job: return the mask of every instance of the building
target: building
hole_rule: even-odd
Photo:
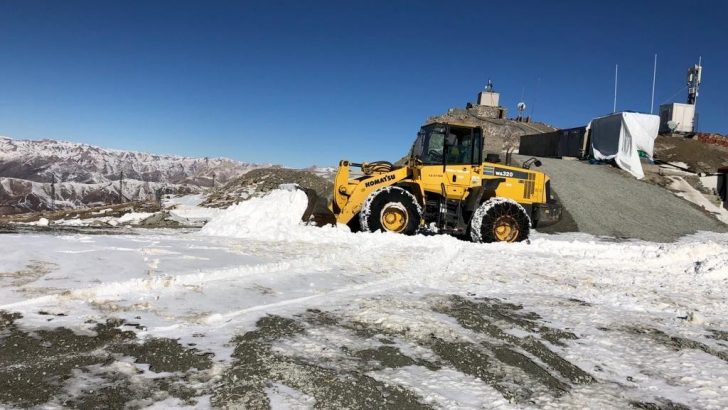
[[[475,105],[469,103],[467,107],[468,110],[473,112],[476,116],[484,118],[501,119],[505,119],[507,111],[506,108],[499,105],[499,94],[493,90],[493,85],[490,80],[485,90],[478,93],[477,101]]]
[[[691,133],[696,130],[695,117],[695,105],[691,104],[677,103],[672,103],[668,104],[664,104],[660,106],[660,124],[659,133],[666,133],[675,132],[680,133]],[[669,125],[674,125],[675,129],[671,130]]]

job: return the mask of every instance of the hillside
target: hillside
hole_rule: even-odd
[[[682,162],[691,169],[697,172],[714,172],[719,168],[723,166],[728,166],[728,147],[715,144],[711,144],[699,141],[697,138],[690,138],[663,136],[658,136],[655,142],[655,158],[665,161]]]
[[[445,113],[427,118],[426,124],[439,121],[455,121],[466,124],[479,126],[483,128],[485,136],[485,142],[484,151],[487,153],[494,153],[498,154],[510,147],[518,147],[520,141],[519,137],[523,135],[534,134],[549,132],[557,130],[555,128],[543,123],[530,123],[522,122],[506,119],[498,119],[479,116],[474,109],[469,109],[451,108]]]
[[[157,190],[173,193],[193,193],[212,186],[213,174],[216,184],[224,184],[232,178],[264,165],[236,161],[224,158],[195,158],[106,149],[86,144],[49,140],[17,140],[0,136],[0,214],[10,214],[51,208],[51,182],[55,179],[55,203],[57,207],[84,207],[125,200],[153,200]],[[123,176],[123,198],[119,198],[119,179]]]

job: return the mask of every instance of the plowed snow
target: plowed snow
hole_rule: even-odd
[[[728,234],[699,233],[672,243],[603,240],[586,234],[534,235],[530,244],[475,244],[444,236],[403,236],[379,233],[351,233],[344,227],[322,229],[303,225],[299,220],[307,201],[304,192],[282,190],[223,211],[199,233],[182,235],[176,232],[133,235],[0,235],[0,310],[22,316],[0,316],[0,375],[11,366],[19,379],[35,377],[44,388],[62,383],[48,405],[59,407],[66,403],[87,403],[104,388],[132,386],[116,397],[122,404],[263,407],[269,403],[296,407],[369,408],[377,404],[394,407],[497,408],[614,408],[681,405],[699,408],[728,408]],[[64,326],[86,335],[110,317],[127,321],[120,329],[133,331],[138,339],[167,338],[213,355],[210,368],[174,375],[150,369],[149,362],[177,363],[179,354],[124,347],[126,353],[65,374],[41,366],[63,352],[47,332],[30,337],[22,333]],[[1,341],[6,337],[43,341],[39,361],[19,366],[2,362],[13,347]],[[158,387],[160,378],[192,389],[191,398]],[[21,403],[12,393],[4,393],[12,406]],[[131,368],[129,375],[113,373],[117,368]],[[5,391],[13,392],[14,377]],[[56,372],[41,378],[42,371]]]

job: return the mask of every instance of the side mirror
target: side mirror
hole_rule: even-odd
[[[531,165],[535,165],[536,167],[540,167],[543,163],[538,159],[534,157],[531,157],[522,164],[522,168],[526,169],[530,169]]]

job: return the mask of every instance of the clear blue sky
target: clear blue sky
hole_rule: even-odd
[[[728,4],[724,1],[502,1],[444,2],[406,1],[361,2],[256,1],[28,1],[0,0],[0,135],[32,139],[49,138],[85,142],[105,147],[194,156],[225,156],[245,161],[282,163],[290,166],[335,165],[340,158],[355,160],[397,159],[406,151],[423,119],[452,107],[464,107],[491,78],[511,114],[522,94],[535,119],[561,127],[579,126],[612,110],[614,64],[620,64],[618,110],[649,111],[653,54],[658,53],[656,105],[670,99],[681,102],[687,97],[684,88],[686,69],[703,56],[704,76],[698,104],[701,130],[728,133]]]

